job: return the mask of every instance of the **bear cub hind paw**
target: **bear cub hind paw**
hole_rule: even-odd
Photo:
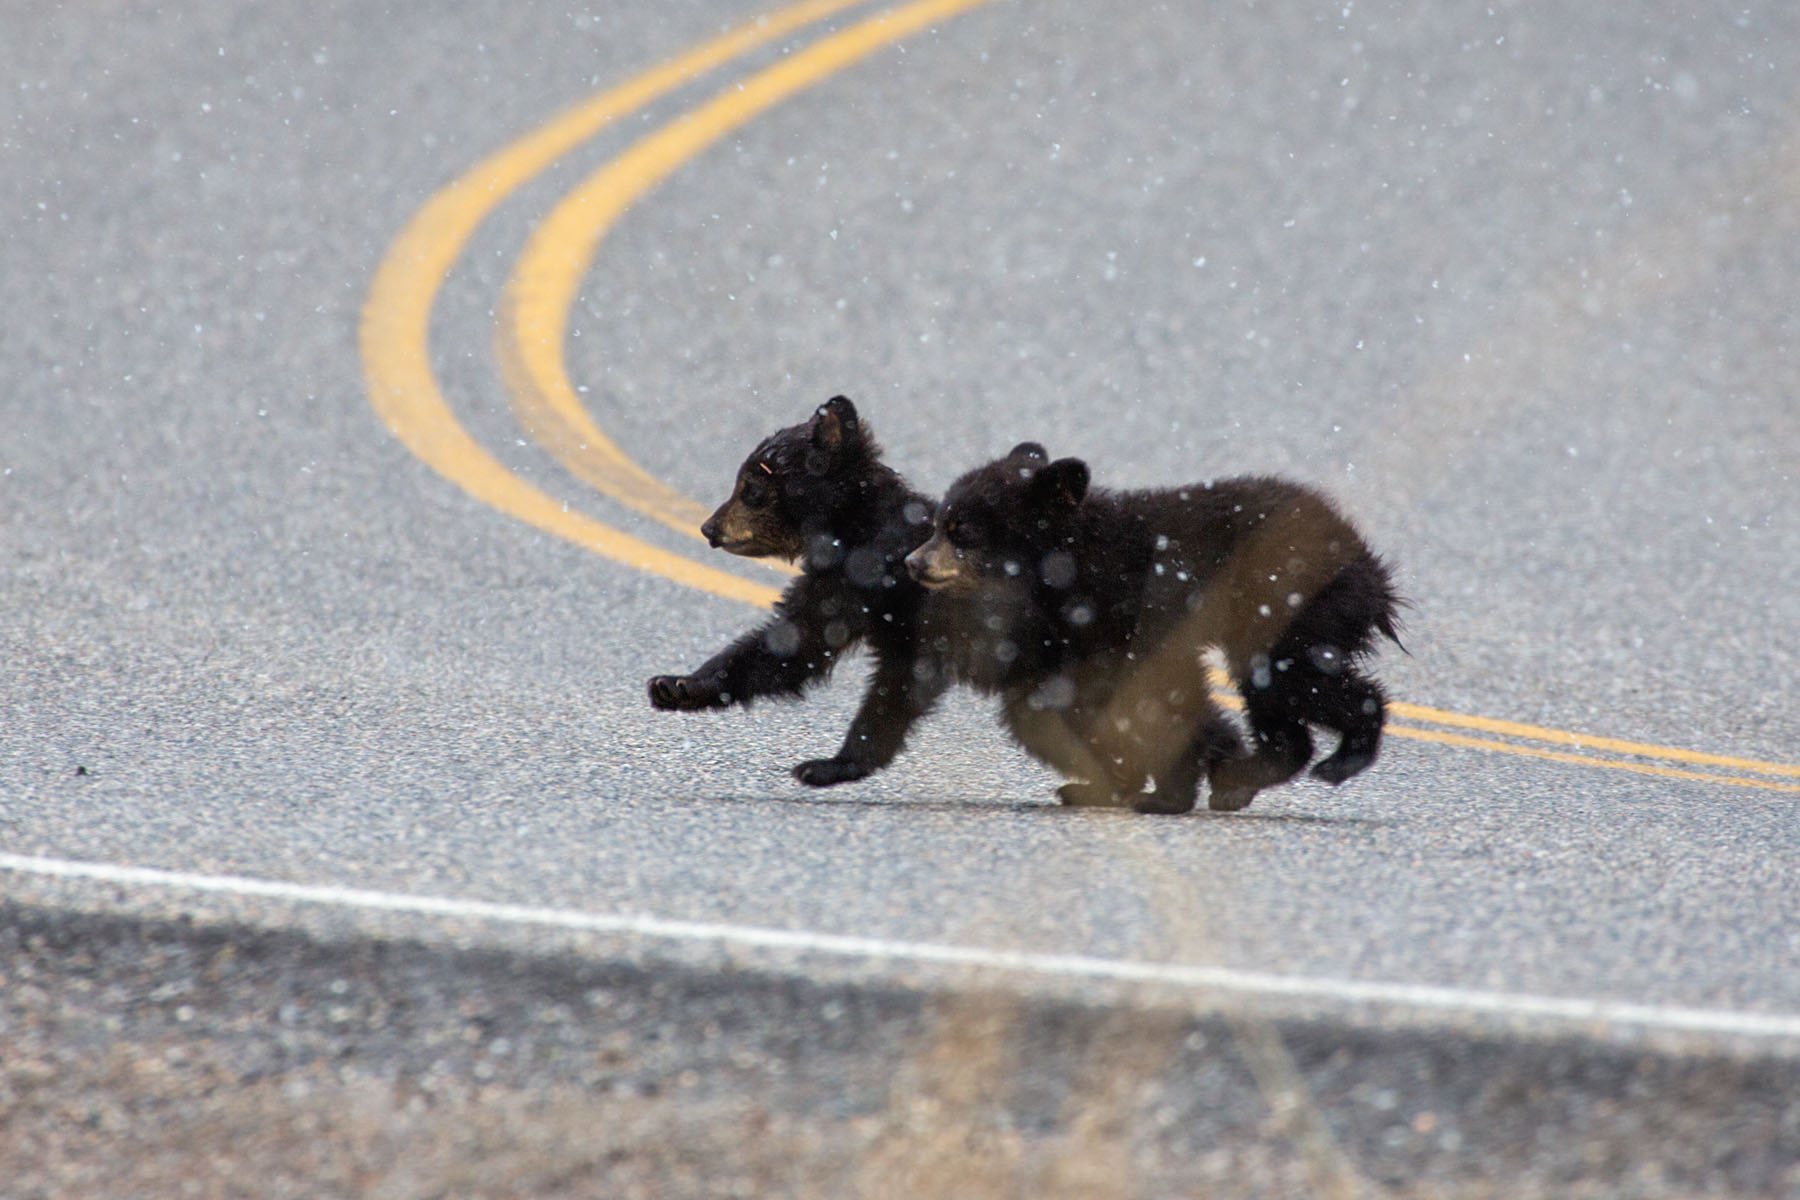
[[[1056,793],[1059,801],[1063,806],[1077,807],[1117,808],[1125,806],[1125,801],[1114,792],[1110,787],[1085,781],[1071,781],[1060,786]]]
[[[1310,772],[1313,776],[1334,786],[1342,783],[1363,770],[1375,760],[1375,754],[1367,752],[1346,752],[1341,750],[1314,764]]]
[[[1150,793],[1143,793],[1131,798],[1130,806],[1134,812],[1145,814],[1175,815],[1191,812],[1197,799],[1193,791],[1184,794],[1168,789]]]
[[[1260,789],[1252,786],[1220,786],[1215,784],[1211,787],[1208,800],[1209,810],[1219,812],[1235,812],[1247,807],[1254,799]]]

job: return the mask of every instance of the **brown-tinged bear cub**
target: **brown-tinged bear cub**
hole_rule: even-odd
[[[648,680],[650,702],[660,710],[694,710],[746,705],[762,697],[793,698],[828,675],[841,656],[866,643],[876,660],[866,695],[836,757],[800,763],[794,773],[804,784],[823,786],[859,779],[888,765],[899,752],[913,723],[933,706],[950,681],[930,666],[921,644],[921,610],[927,594],[905,569],[905,556],[929,537],[935,504],[880,461],[880,450],[850,400],[839,395],[817,409],[808,421],[780,430],[762,441],[742,464],[730,497],[701,527],[711,545],[739,555],[798,561],[802,569],[765,624],[743,635],[689,675],[662,675]]]
[[[1366,768],[1377,756],[1386,707],[1382,689],[1358,670],[1379,634],[1396,641],[1396,596],[1387,567],[1325,498],[1304,486],[1274,478],[1244,476],[1174,489],[1115,492],[1091,487],[1087,464],[1071,457],[1051,462],[1040,444],[1026,443],[955,482],[937,511],[934,535],[906,560],[914,576],[932,591],[932,641],[957,679],[1002,698],[1004,723],[1026,749],[1071,780],[1058,792],[1065,803],[1181,813],[1193,807],[1200,777],[1210,780],[1209,807],[1228,812],[1248,805],[1260,789],[1288,780],[1312,760],[1311,724],[1337,731],[1340,743],[1311,773],[1335,785]],[[1252,743],[1246,748],[1209,696],[1207,653],[1220,650],[1245,703]]]

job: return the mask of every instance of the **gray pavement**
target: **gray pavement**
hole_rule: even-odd
[[[1064,812],[975,700],[949,703],[886,775],[821,794],[791,784],[786,768],[834,746],[856,698],[856,668],[806,705],[692,719],[650,712],[642,679],[695,664],[758,614],[560,542],[477,501],[412,458],[371,413],[355,333],[373,270],[395,234],[438,187],[570,104],[713,34],[747,10],[692,2],[579,13],[477,4],[452,13],[25,5],[0,43],[0,249],[8,316],[0,332],[0,853],[891,941],[1786,1018],[1800,1018],[1800,794],[1399,738],[1351,785],[1285,787],[1237,817],[1159,820]],[[568,364],[598,423],[655,476],[710,504],[752,441],[835,391],[854,395],[903,472],[929,490],[1026,436],[1089,459],[1100,482],[1131,486],[1275,470],[1324,485],[1401,567],[1413,655],[1382,658],[1393,695],[1432,708],[1741,759],[1800,763],[1800,368],[1796,364],[1800,12],[1776,2],[1705,14],[1666,5],[1145,6],[1101,17],[1080,4],[997,1],[831,78],[754,121],[644,198],[604,243],[573,312]],[[498,292],[532,226],[588,169],[784,51],[778,46],[654,103],[518,191],[483,226],[445,284],[433,321],[432,365],[460,421],[521,477],[634,536],[766,580],[582,489],[513,423],[491,348]],[[230,896],[96,884],[65,889],[7,870],[0,889],[52,924],[68,911],[238,920]],[[1438,1038],[1494,1036],[1460,1009],[1383,1015]],[[1792,1057],[1792,1047],[1720,1038],[1657,1053]],[[347,904],[321,945],[400,935]],[[1669,1188],[1775,1190],[1785,1164]],[[672,943],[630,938],[572,953],[682,958]],[[1561,1177],[1630,1195],[1609,1158]],[[497,953],[536,954],[529,930],[488,932]],[[428,921],[404,933],[430,946],[462,935]],[[1245,1001],[1192,990],[1187,1003],[1241,1013]],[[1613,759],[1701,773],[1744,773],[1660,758]],[[1070,1003],[1132,1004],[1072,982]],[[860,966],[881,987],[914,965]],[[777,976],[830,971],[750,957]],[[247,928],[305,923],[258,909]]]

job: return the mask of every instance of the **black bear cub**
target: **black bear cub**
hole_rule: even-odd
[[[798,764],[794,773],[804,784],[823,786],[861,778],[889,764],[901,749],[910,726],[934,704],[947,684],[941,673],[921,666],[921,610],[927,594],[905,569],[905,556],[929,537],[935,505],[880,460],[880,450],[849,399],[838,396],[818,408],[809,420],[764,438],[740,467],[731,496],[701,527],[711,545],[739,555],[798,561],[803,571],[785,592],[768,622],[740,637],[690,675],[662,675],[648,680],[649,699],[658,710],[696,710],[749,704],[760,697],[794,697],[829,674],[841,657],[859,644],[867,644],[876,660],[868,691],[836,757]]]
[[[1228,812],[1248,805],[1260,789],[1288,780],[1312,760],[1311,724],[1337,731],[1340,743],[1312,772],[1335,785],[1375,760],[1387,706],[1381,688],[1358,670],[1378,633],[1396,641],[1396,597],[1387,567],[1328,501],[1305,486],[1269,477],[1240,477],[1175,489],[1115,492],[1091,487],[1087,464],[1073,457],[1051,462],[1041,445],[1026,443],[954,483],[937,512],[934,534],[906,562],[915,577],[933,591],[933,643],[956,678],[1002,698],[1004,723],[1025,748],[1071,780],[1059,792],[1065,803],[1178,813],[1192,808],[1201,777],[1210,783],[1209,807]],[[1209,695],[1207,653],[1217,649],[1243,697],[1252,742],[1247,748]]]

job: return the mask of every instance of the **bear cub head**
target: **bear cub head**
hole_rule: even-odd
[[[966,474],[952,486],[939,510],[932,537],[909,556],[906,565],[915,579],[928,588],[950,594],[965,594],[1005,584],[1028,588],[1040,584],[1059,591],[1074,585],[1078,566],[1070,551],[1078,536],[1077,517],[1090,483],[1089,467],[1078,458],[1050,461],[1043,445],[1027,441],[1015,447],[1008,455]]]
[[[838,395],[819,407],[808,421],[780,430],[764,439],[740,466],[731,495],[700,527],[711,546],[742,556],[799,560],[816,538],[836,534],[847,516],[855,511],[879,464],[880,450],[864,428],[850,399]]]

